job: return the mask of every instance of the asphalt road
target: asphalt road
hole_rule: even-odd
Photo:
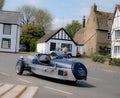
[[[120,98],[120,67],[110,66],[98,63],[93,62],[89,59],[83,59],[79,58],[75,59],[86,65],[86,66],[88,70],[88,77],[87,81],[79,81],[74,85],[70,85],[72,84],[63,81],[55,80],[38,76],[35,76],[31,74],[28,72],[24,72],[24,75],[22,76],[17,75],[15,71],[15,66],[16,62],[20,55],[24,55],[26,58],[27,54],[20,54],[4,53],[0,53],[0,83],[5,83],[18,84],[22,85],[21,84],[29,86],[36,86],[40,88],[35,96],[35,98]]]

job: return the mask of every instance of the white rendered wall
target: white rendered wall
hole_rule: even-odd
[[[111,33],[112,42],[111,47],[111,58],[120,58],[120,54],[115,54],[114,51],[114,47],[116,46],[120,46],[120,40],[118,39],[117,41],[115,38],[115,30],[120,30],[120,12],[117,8],[116,14],[115,12],[115,16],[113,22]]]

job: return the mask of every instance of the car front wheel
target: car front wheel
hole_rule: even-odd
[[[22,75],[24,70],[24,65],[22,63],[18,62],[17,61],[16,68],[16,72],[18,75]]]
[[[73,56],[70,54],[67,55],[69,59],[70,58]]]

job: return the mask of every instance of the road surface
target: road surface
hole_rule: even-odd
[[[29,54],[23,54],[5,53],[0,53],[0,83],[7,84],[13,84],[17,86],[18,85],[24,85],[28,87],[38,87],[37,93],[35,94],[34,98],[120,98],[120,67],[110,66],[98,63],[93,62],[89,59],[85,58],[76,58],[76,60],[81,62],[86,65],[86,66],[88,70],[88,77],[87,81],[79,81],[74,85],[70,85],[72,84],[63,81],[55,80],[38,76],[35,76],[28,72],[24,72],[24,75],[20,76],[16,74],[15,70],[15,66],[16,62],[20,55],[24,55],[25,57]]]

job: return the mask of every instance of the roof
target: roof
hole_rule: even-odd
[[[38,40],[38,43],[41,43],[46,42],[60,30],[58,29],[54,30],[51,30],[53,31],[46,33],[43,37]]]
[[[66,33],[75,44],[77,43],[70,37],[70,36],[66,31],[64,28],[58,28],[60,29],[53,30],[50,32],[46,33],[43,37],[38,40],[38,43],[41,43],[49,41],[51,38],[61,30],[64,30]]]
[[[112,18],[114,18],[117,10],[117,8],[120,13],[120,5],[117,4],[115,8],[114,15],[114,17]]]
[[[84,36],[85,28],[81,28],[78,32],[75,33],[74,39],[77,44],[84,44]]]
[[[112,21],[114,14],[112,13],[100,11],[97,10],[97,6],[95,4],[92,6],[92,10],[91,10],[93,14],[90,15],[89,18],[92,17],[92,19],[93,19],[95,23],[97,28],[93,28],[96,30],[101,30],[110,31],[112,27]],[[83,34],[86,32],[87,26],[85,28],[81,28],[78,32],[77,31],[74,37],[75,42],[79,44],[84,44],[85,40],[85,37],[87,37]],[[92,25],[92,23],[89,24]],[[95,16],[95,20],[94,18]]]
[[[117,4],[116,7],[120,12],[120,5]]]
[[[112,21],[114,14],[112,13],[100,11],[95,11],[96,20],[97,24],[97,29],[101,30],[105,30],[110,31],[112,26]]]
[[[0,11],[0,23],[4,23],[17,24],[19,25],[20,23],[20,13],[19,12],[9,11]]]

